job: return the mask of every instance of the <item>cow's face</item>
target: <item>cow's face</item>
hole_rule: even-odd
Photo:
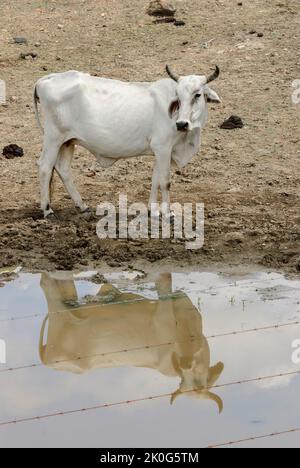
[[[186,132],[191,131],[197,128],[203,128],[206,122],[208,115],[208,102],[220,103],[221,101],[217,93],[208,86],[208,83],[214,79],[219,75],[219,68],[212,77],[208,78],[204,76],[195,76],[177,77],[171,73],[168,68],[168,72],[173,80],[174,80],[178,83],[176,92],[178,96],[170,103],[169,113],[171,118],[176,120],[177,131]]]
[[[202,352],[197,352],[189,363],[184,359],[178,359],[177,355],[173,353],[172,358],[173,366],[181,380],[179,388],[171,397],[171,405],[180,395],[185,395],[195,397],[198,399],[214,401],[218,406],[219,412],[221,413],[223,409],[223,403],[221,398],[217,395],[210,391],[221,375],[224,369],[224,364],[220,362],[215,367],[210,367],[207,359],[203,359]]]

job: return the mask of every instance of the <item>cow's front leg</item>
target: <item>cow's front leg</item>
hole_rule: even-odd
[[[161,190],[162,196],[162,209],[161,207],[162,215],[167,218],[172,216],[170,209],[170,181],[171,159],[171,151],[157,151],[156,154],[156,161],[158,176],[159,185]]]
[[[152,179],[152,185],[150,197],[148,206],[149,212],[150,214],[155,216],[158,217],[160,216],[160,211],[158,205],[158,198],[159,180],[158,163],[155,161]]]

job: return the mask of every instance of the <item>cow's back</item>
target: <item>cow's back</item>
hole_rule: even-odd
[[[36,90],[45,116],[45,125],[60,132],[65,140],[72,139],[96,155],[112,158],[128,157],[143,154],[149,150],[149,143],[152,132],[154,117],[154,99],[149,89],[151,84],[143,83],[132,83],[96,77],[76,71],[71,71],[63,73],[48,75],[37,82]]]

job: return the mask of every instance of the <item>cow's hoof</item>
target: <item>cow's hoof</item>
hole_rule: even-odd
[[[90,208],[88,208],[83,211],[81,211],[81,215],[85,220],[89,221],[95,219],[95,215],[92,209]]]
[[[58,221],[58,218],[53,211],[52,212],[46,215],[44,215],[44,219],[50,222]]]
[[[161,215],[160,211],[158,210],[148,209],[148,215],[150,218],[159,219],[160,219]]]
[[[163,216],[164,220],[170,223],[170,225],[174,225],[175,221],[175,214],[174,212],[171,212],[163,214]]]
[[[87,205],[83,204],[82,206],[76,206],[76,208],[78,212],[84,214],[82,213],[90,212],[92,211],[90,207]]]

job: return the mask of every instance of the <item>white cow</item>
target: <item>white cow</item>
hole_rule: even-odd
[[[224,365],[221,361],[212,367],[209,344],[203,333],[202,317],[185,293],[172,294],[172,276],[168,274],[159,275],[156,284],[158,295],[158,300],[147,299],[138,294],[122,292],[108,284],[102,286],[93,301],[84,305],[79,303],[76,287],[73,279],[63,281],[48,273],[42,273],[41,286],[48,304],[48,314],[41,329],[39,350],[41,359],[44,365],[60,371],[81,374],[96,369],[129,367],[146,368],[152,369],[167,377],[180,379],[180,385],[171,398],[171,404],[182,394],[202,400],[211,400],[217,404],[220,412],[224,409],[222,399],[211,391],[224,370]]]
[[[41,205],[45,218],[53,214],[50,204],[50,183],[55,168],[76,206],[83,212],[88,210],[74,184],[71,174],[71,166],[75,145],[83,146],[96,156],[99,163],[104,167],[111,167],[118,159],[150,154],[155,154],[155,162],[150,200],[148,205],[156,204],[159,186],[162,192],[162,210],[165,215],[169,215],[170,166],[173,161],[182,169],[199,150],[201,131],[207,120],[208,115],[207,102],[220,102],[219,96],[207,85],[219,76],[219,68],[208,78],[204,76],[178,77],[167,68],[170,78],[151,83],[131,83],[95,77],[75,71],[50,75],[38,80],[34,92],[34,105],[38,123],[42,129],[38,111],[38,101],[40,101],[45,120],[43,151],[39,163],[39,170],[41,189]]]

